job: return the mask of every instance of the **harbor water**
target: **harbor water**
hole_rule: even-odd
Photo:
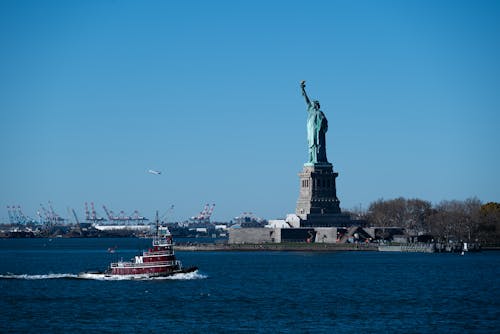
[[[498,333],[500,329],[500,252],[468,253],[462,256],[455,254],[360,252],[327,252],[323,253],[295,252],[177,252],[177,257],[186,266],[197,265],[200,271],[164,279],[136,280],[103,280],[79,279],[77,275],[80,271],[103,269],[112,261],[129,259],[150,245],[149,239],[0,239],[0,333],[7,333],[213,333],[373,333]]]

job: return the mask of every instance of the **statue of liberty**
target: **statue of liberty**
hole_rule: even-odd
[[[328,129],[328,122],[326,117],[320,109],[319,101],[315,100],[311,102],[305,90],[305,81],[301,82],[302,95],[304,96],[307,106],[307,111],[308,115],[307,122],[307,135],[309,154],[308,164],[323,163],[328,163],[326,155],[326,144],[325,135]]]

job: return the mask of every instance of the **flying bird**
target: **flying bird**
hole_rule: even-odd
[[[150,169],[149,168],[148,173],[158,175],[162,174],[161,173],[161,171],[158,171]]]

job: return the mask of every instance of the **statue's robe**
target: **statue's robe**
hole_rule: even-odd
[[[308,112],[307,127],[307,135],[309,150],[309,162],[312,163],[323,162],[327,162],[326,151],[326,144],[325,135],[328,129],[328,124],[327,119],[323,112],[315,109],[313,104],[309,104],[307,111]]]

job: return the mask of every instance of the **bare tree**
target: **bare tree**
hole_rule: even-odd
[[[399,227],[421,231],[425,231],[428,229],[426,225],[427,220],[426,217],[431,214],[431,204],[430,202],[418,199],[406,199],[401,197],[390,200],[386,200],[380,199],[370,204],[368,211],[368,218],[371,225],[376,226],[386,226]]]
[[[490,243],[500,243],[500,203],[491,202],[483,205],[477,197],[472,197],[463,201],[457,200],[444,200],[433,206],[430,202],[418,199],[407,199],[401,197],[389,200],[380,199],[370,204],[367,213],[367,220],[371,226],[386,227],[398,227],[417,232],[431,233],[436,239],[460,241],[478,241]]]
[[[479,213],[479,222],[478,231],[477,235],[481,242],[492,244],[500,245],[500,203],[494,202],[490,202],[481,206]]]
[[[449,240],[454,240],[471,241],[476,239],[479,225],[479,210],[481,206],[481,202],[476,197],[467,199],[464,201],[455,200],[447,201],[442,201],[435,206],[433,214],[430,216],[428,221],[432,234],[442,239]]]

